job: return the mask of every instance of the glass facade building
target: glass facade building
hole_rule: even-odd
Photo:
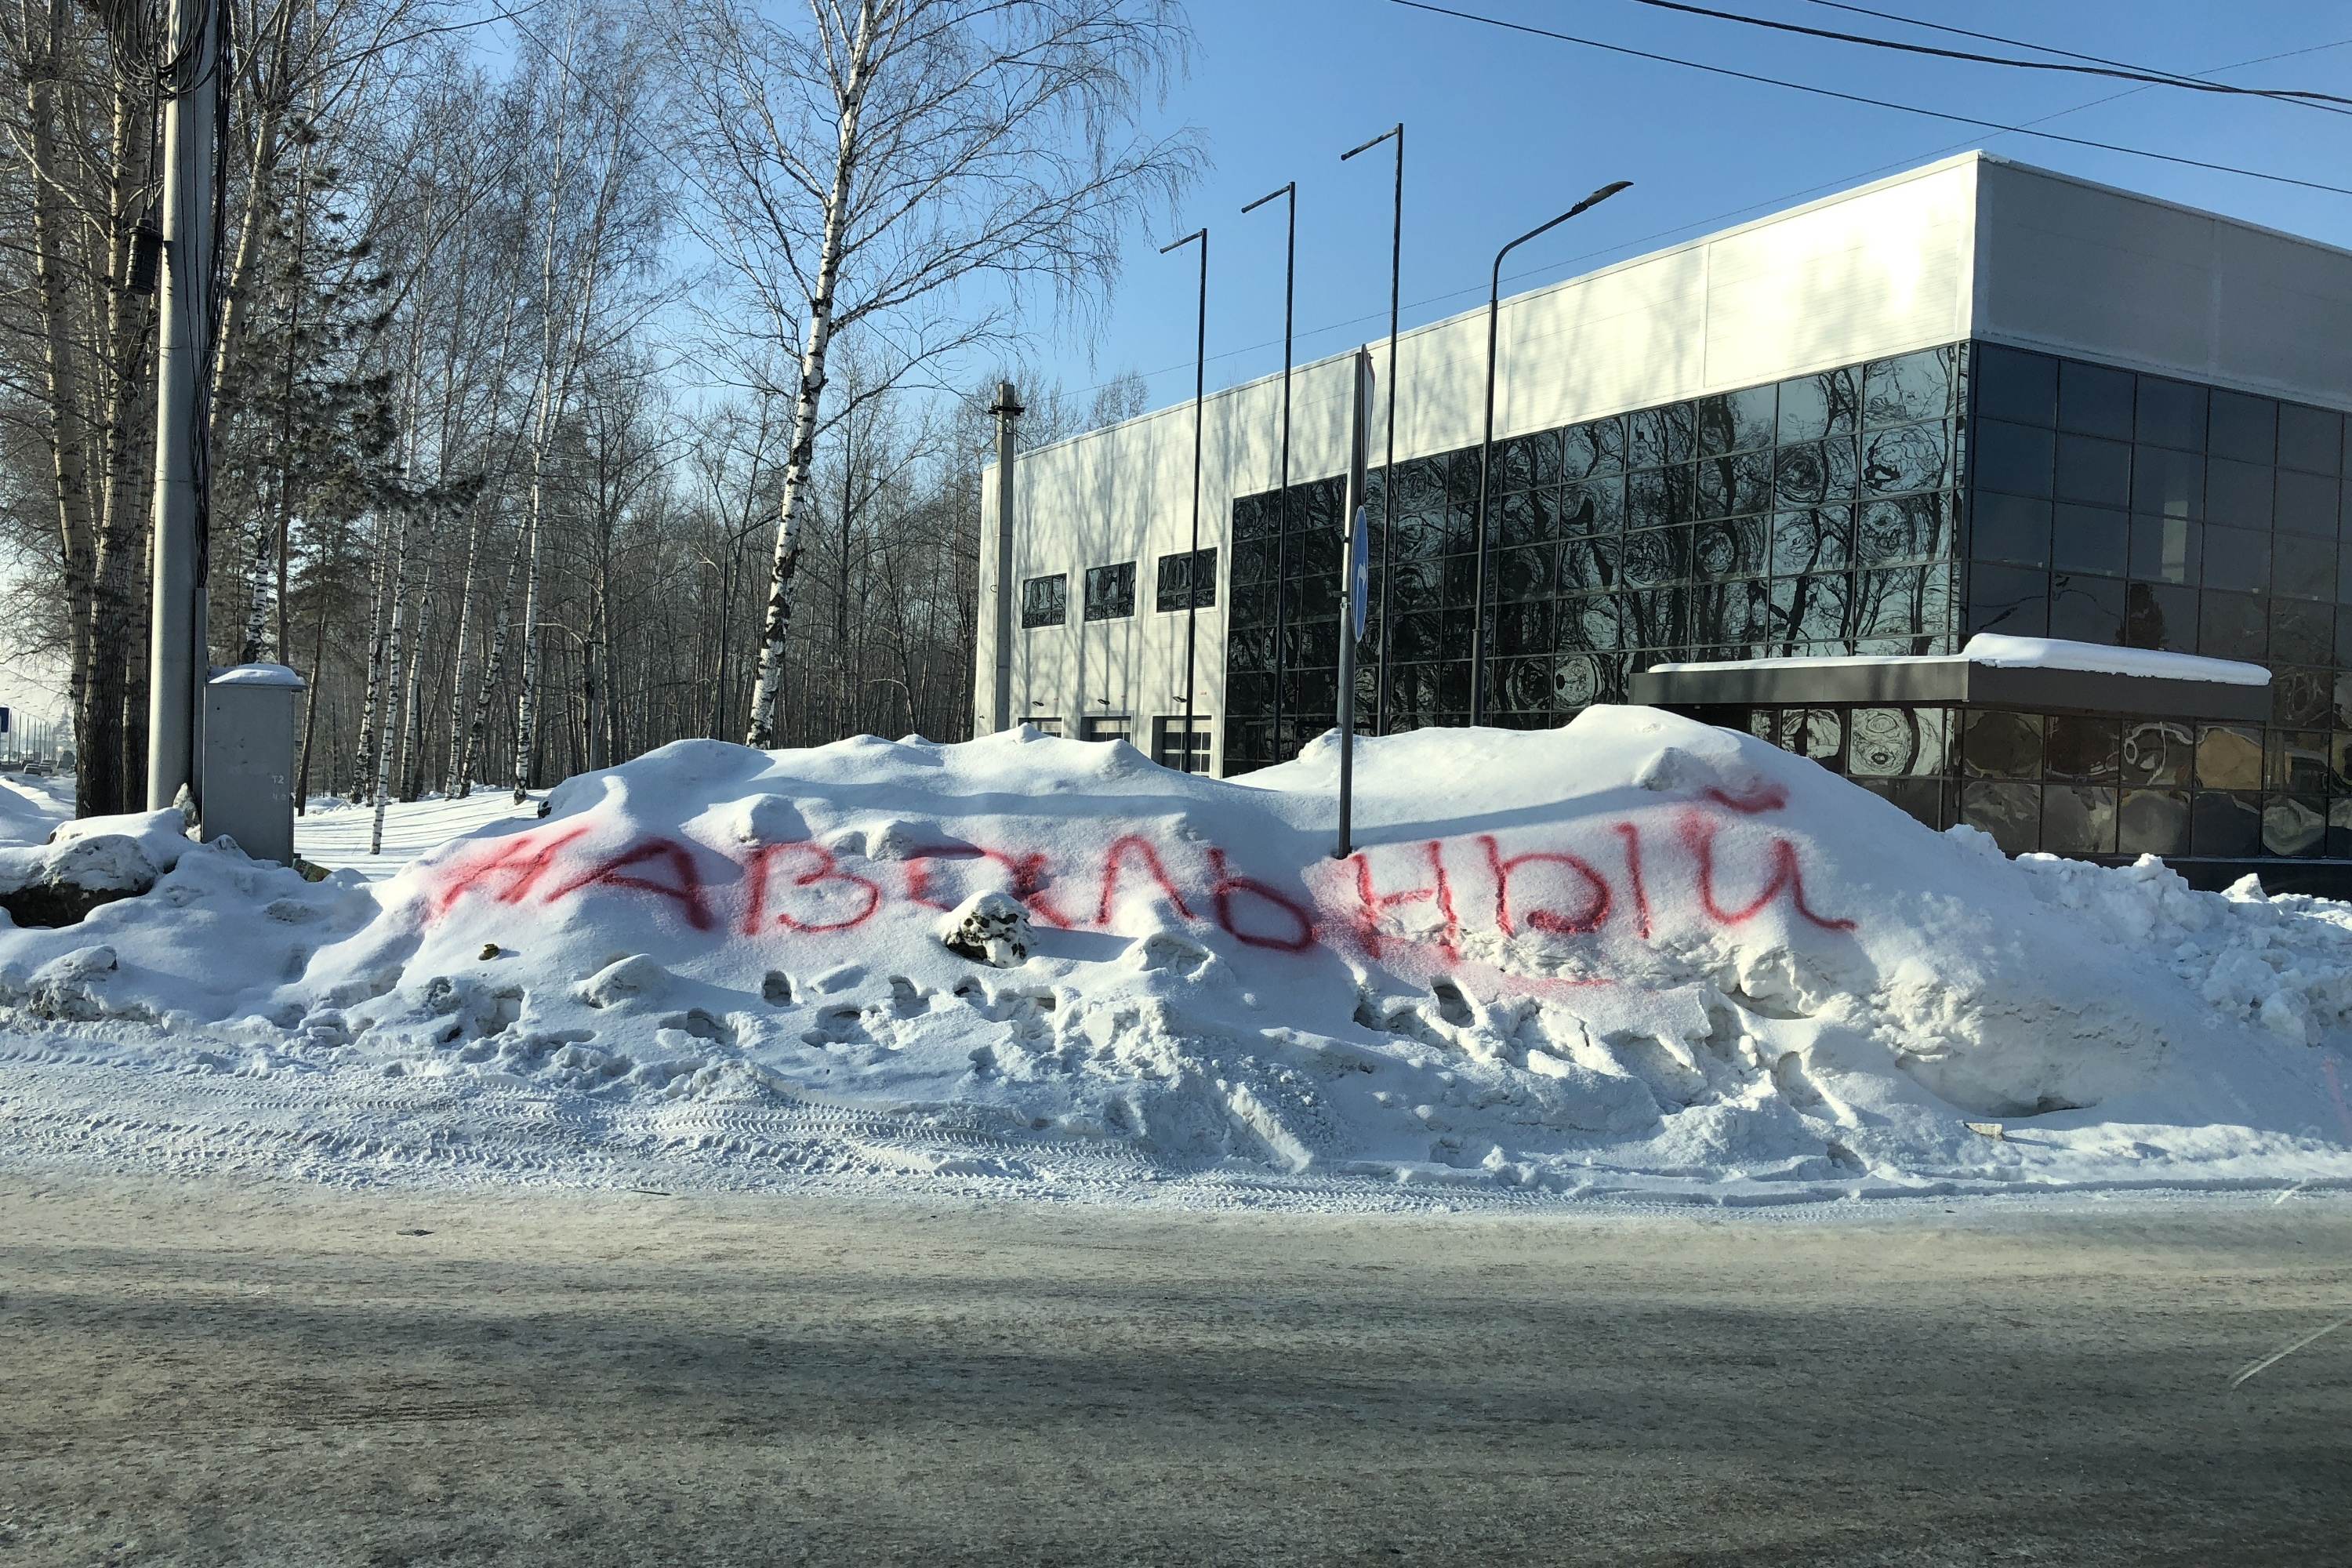
[[[1486,604],[1477,603],[1477,447],[1398,463],[1393,528],[1382,529],[1384,475],[1374,474],[1372,618],[1363,647],[1357,709],[1370,733],[1469,721],[1475,623],[1486,625],[1486,722],[1518,727],[1555,726],[1589,703],[1625,700],[1631,675],[1660,663],[1793,656],[1947,654],[1980,631],[2163,649],[2263,664],[2273,673],[2270,723],[2204,723],[2131,714],[1831,704],[1710,713],[1853,777],[1937,826],[1969,820],[2016,852],[2228,860],[2352,858],[2352,552],[2338,549],[2347,471],[2344,417],[2328,410],[1980,342],[1956,344],[1496,441],[1488,510]],[[1224,772],[1284,761],[1334,721],[1340,576],[1340,480],[1326,479],[1238,499],[1233,510]]]

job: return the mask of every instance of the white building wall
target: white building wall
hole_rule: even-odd
[[[2022,347],[2082,357],[2340,409],[2352,408],[2352,252],[2126,192],[1986,156],[1980,160],[1974,335]]]

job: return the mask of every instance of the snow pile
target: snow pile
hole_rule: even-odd
[[[1560,731],[1427,731],[1360,745],[1355,854],[1333,860],[1335,749],[1231,784],[1168,773],[1127,746],[1013,733],[957,746],[862,739],[801,752],[688,742],[558,788],[548,818],[492,822],[371,889],[350,870],[316,884],[223,850],[190,848],[146,897],[106,906],[70,929],[0,933],[0,1062],[241,1074],[321,1106],[514,1108],[505,1136],[608,1142],[627,1133],[705,1169],[993,1173],[1026,1180],[1265,1180],[1350,1191],[1393,1182],[1686,1194],[1724,1200],[2092,1184],[2352,1184],[2352,1118],[2340,1091],[2352,1023],[2352,909],[2318,900],[2196,893],[2155,861],[2121,870],[2000,855],[1979,833],[1933,834],[1881,800],[1761,742],[1644,709],[1594,709]],[[27,1144],[48,1137],[21,1071],[0,1110]],[[333,1135],[364,1152],[386,1134],[356,1108]]]

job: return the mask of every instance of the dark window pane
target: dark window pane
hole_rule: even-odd
[[[1773,443],[1776,424],[1777,387],[1769,385],[1697,400],[1696,406],[1699,451],[1707,454],[1735,453],[1768,447]]]
[[[1777,500],[1782,505],[1798,506],[1815,504],[1827,498],[1832,489],[1829,458],[1822,443],[1812,442],[1780,447],[1774,454],[1775,489]]]
[[[1668,588],[1634,589],[1618,595],[1622,642],[1630,648],[1662,650],[1677,648],[1685,642],[1682,610],[1685,603],[1677,589]]]
[[[2189,795],[2183,791],[2126,790],[2122,793],[2118,812],[2118,852],[2124,854],[2155,854],[2170,858],[2189,853]]]
[[[1610,651],[1617,646],[1620,635],[1614,598],[1598,595],[1563,599],[1559,603],[1559,647],[1567,651]]]
[[[2202,524],[2179,518],[2134,516],[2131,525],[2130,575],[2136,578],[2167,583],[2194,584],[2200,580],[2203,547]]]
[[[2057,855],[2106,855],[2116,853],[2117,791],[2113,788],[2081,784],[2053,784],[2042,791],[2042,850]]]
[[[1777,513],[1773,519],[1770,570],[1776,576],[1845,567],[1851,559],[1852,511],[1844,507],[1816,507]]]
[[[2271,625],[2270,657],[2283,662],[2325,666],[2334,659],[2334,626],[2336,613],[2332,604],[2302,602],[2292,598],[2273,597],[2270,605]]]
[[[1873,363],[1864,369],[1864,406],[1865,424],[1874,426],[1941,420],[1951,411],[1956,349],[1945,346]]]
[[[1496,525],[1496,544],[1503,548],[1514,548],[1531,544],[1549,537],[1549,507],[1539,504],[1540,499],[1535,492],[1517,492],[1500,497],[1494,504],[1493,512]]]
[[[1507,601],[1545,597],[1553,593],[1557,550],[1536,547],[1498,552],[1494,563],[1499,597]]]
[[[1559,484],[1562,447],[1561,432],[1555,430],[1515,437],[1500,445],[1500,460],[1503,468],[1501,489],[1508,494]]]
[[[1280,589],[1276,584],[1239,584],[1233,591],[1232,624],[1235,628],[1270,626],[1274,623]]]
[[[2132,449],[2128,444],[2065,433],[2058,437],[2055,493],[2059,500],[2123,509],[2130,505]]]
[[[2234,795],[2215,791],[2201,791],[2193,797],[2191,809],[2190,854],[2200,857],[2246,858],[2259,853],[2260,833],[2259,795]]]
[[[2201,595],[2197,652],[2213,657],[2259,662],[2264,656],[2266,612],[2263,597],[2256,595],[2207,591]]]
[[[2128,646],[2176,652],[2193,652],[2197,647],[2198,594],[2195,588],[2135,582],[2127,586],[2125,638]]]
[[[2121,782],[2121,728],[2118,720],[2104,717],[2053,715],[2047,720],[2044,777],[2060,782],[2094,784],[2113,784]]]
[[[1866,495],[1892,495],[1940,488],[1948,481],[1951,445],[1949,426],[1941,423],[1893,427],[1874,432],[1864,438],[1863,489]]]
[[[1691,515],[1692,469],[1685,465],[1672,468],[1635,470],[1627,479],[1627,527],[1633,529],[1659,526],[1687,521]]]
[[[1562,479],[1572,482],[1594,476],[1617,472],[1624,467],[1624,434],[1622,420],[1614,416],[1567,428],[1563,433]]]
[[[2273,669],[2272,721],[2279,725],[2307,727],[2325,725],[2330,721],[2333,709],[2333,672],[2326,669],[2290,666]]]
[[[2116,579],[2077,574],[2054,574],[2052,580],[2050,635],[2060,638],[2112,646],[2125,643],[2126,585]]]
[[[2284,533],[2273,535],[2273,592],[2297,598],[2332,602],[2337,574],[2337,548],[2335,541]]]
[[[2176,721],[2126,721],[2121,744],[2121,778],[2126,786],[2186,787],[2192,780],[2194,757],[2194,734],[2189,726]]]
[[[1555,662],[1553,704],[1557,710],[1572,711],[1591,704],[1620,700],[1624,689],[1624,664],[1622,658],[1612,655],[1580,655],[1561,658]]]
[[[2273,856],[2294,857],[2318,855],[2326,829],[2326,802],[2317,798],[2273,795],[2265,801],[2263,811],[2263,843],[2265,852]]]
[[[2139,377],[2135,422],[2136,438],[2138,442],[2189,451],[2203,451],[2206,442],[2207,396],[2205,388],[2196,384],[2148,376]]]
[[[1393,662],[1407,663],[1436,658],[1442,656],[1440,616],[1433,613],[1404,613],[1396,617],[1391,635],[1391,658]]]
[[[1863,565],[1894,564],[1943,559],[1949,553],[1948,498],[1938,494],[1870,502],[1860,510],[1857,525],[1856,559]]]
[[[2224,725],[2206,725],[2199,727],[2194,783],[2200,790],[2260,790],[2262,784],[2263,758],[2260,731],[2250,727]]]
[[[1697,524],[1692,531],[1692,575],[1697,579],[1718,580],[1760,574],[1767,570],[1764,520],[1756,518],[1737,518]]]
[[[1478,586],[1476,557],[1471,553],[1445,557],[1440,564],[1442,602],[1449,607],[1471,605],[1475,601]]]
[[[2279,410],[2278,462],[2281,467],[2333,476],[2341,471],[2341,451],[2344,437],[2344,420],[2338,413],[2292,404],[2282,404]]]
[[[1389,579],[1390,604],[1400,613],[1437,607],[1441,601],[1442,570],[1434,561],[1415,560],[1397,562]]]
[[[2053,564],[2061,571],[2082,571],[2114,576],[2126,575],[2129,556],[2129,520],[2124,512],[2063,504],[2055,509]]]
[[[1695,412],[1689,404],[1674,404],[1633,413],[1627,417],[1629,435],[1627,467],[1634,468],[1660,467],[1689,461],[1697,455]]]
[[[1548,654],[1552,651],[1556,621],[1554,602],[1548,600],[1507,601],[1495,608],[1495,653],[1502,656]]]
[[[1900,707],[1854,710],[1849,735],[1849,770],[1873,776],[1932,776],[1948,773],[1951,762],[1948,754],[1948,714],[1944,709]]]
[[[2276,476],[2275,527],[2281,531],[2332,539],[2336,536],[2339,485],[2331,478],[2281,468]]]
[[[2006,422],[1980,420],[1974,429],[1974,459],[1973,480],[1975,487],[2026,496],[2048,497],[2052,494],[2055,439],[2051,431]]]
[[[2202,580],[2208,587],[2263,592],[2269,586],[2272,536],[2267,532],[2209,525],[2204,530],[2205,544]]]
[[[1066,621],[1067,577],[1066,574],[1025,580],[1021,586],[1022,626],[1026,628],[1065,625]]]
[[[2062,430],[2126,441],[2132,439],[2135,376],[2131,373],[2070,360],[2062,363],[2060,374],[2058,427]]]
[[[1215,604],[1217,550],[1211,548],[1196,552],[1160,556],[1157,561],[1156,609],[1160,612],[1181,611],[1192,606],[1210,607]]]
[[[1557,506],[1558,525],[1564,534],[1615,533],[1622,527],[1623,498],[1622,480],[1608,479],[1567,486],[1559,491]]]
[[[1972,508],[1971,554],[1974,559],[2002,561],[2016,564],[2039,567],[2047,565],[2051,558],[2052,510],[2047,501],[1995,494],[1979,494]]]
[[[2035,852],[2040,847],[2041,812],[2041,788],[2034,784],[1971,782],[1961,786],[1961,821],[1990,835],[2004,854],[2016,855]]]
[[[1972,369],[1976,416],[2049,426],[2054,422],[2058,362],[2045,356],[1979,342],[1975,346]]]
[[[1423,512],[1401,513],[1397,519],[1391,549],[1393,558],[1400,561],[1429,558],[1444,553],[1448,542],[1447,531],[1439,515]]]
[[[2194,519],[2204,516],[2204,460],[2201,456],[2143,445],[2135,448],[2133,510],[2142,513]]]
[[[2273,468],[2214,457],[2207,462],[2205,517],[2210,521],[2266,530],[2272,526],[2274,476]]]
[[[2332,786],[2330,736],[2324,731],[2265,731],[2269,753],[2265,763],[2269,788],[2310,795],[2326,792]]]
[[[2021,636],[2046,637],[2048,621],[2048,574],[2006,566],[1979,563],[1970,568],[1967,631],[1987,631]]]
[[[2207,449],[2215,456],[2270,466],[2276,460],[2278,404],[2270,399],[2218,389],[2211,392]]]
[[[1244,540],[1237,538],[1233,546],[1232,581],[1236,591],[1244,586],[1279,580],[1279,540],[1261,538]]]
[[[1273,513],[1279,497],[1267,495],[1237,498],[1233,504],[1232,536],[1236,542],[1271,538],[1277,530]]]
[[[1613,589],[1621,580],[1622,536],[1586,540],[1571,539],[1563,545],[1559,579],[1562,591]]]
[[[2042,765],[2042,717],[2002,710],[1971,710],[1962,715],[1960,750],[1963,773],[1973,778],[2031,780],[2040,778]]]
[[[1912,567],[1860,573],[1858,586],[1861,597],[1856,618],[1857,635],[1866,637],[1911,637],[1937,636],[1948,629],[1944,619],[1946,608],[1942,595],[1930,592],[1930,575],[1941,581],[1944,569]]]
[[[1854,370],[1843,368],[1781,383],[1779,389],[1778,416],[1778,440],[1783,444],[1813,440],[1831,436],[1850,436],[1857,429],[1858,393]]]

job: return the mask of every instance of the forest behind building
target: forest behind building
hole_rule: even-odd
[[[423,0],[222,0],[215,311],[204,345],[212,498],[200,548],[213,663],[285,662],[305,679],[297,797],[541,787],[687,736],[804,746],[861,732],[961,740],[971,732],[982,473],[996,435],[987,405],[1044,324],[1080,335],[1113,282],[1122,238],[1180,195],[1201,157],[1191,133],[1144,130],[1190,45],[1171,0],[556,0],[493,13]],[[7,592],[0,658],[47,658],[68,670],[82,812],[144,805],[158,293],[151,287],[163,110],[187,86],[195,0],[172,12],[136,0],[27,0],[0,16],[0,525]],[[1141,411],[1132,374],[1077,393],[1024,386],[1025,446]]]

